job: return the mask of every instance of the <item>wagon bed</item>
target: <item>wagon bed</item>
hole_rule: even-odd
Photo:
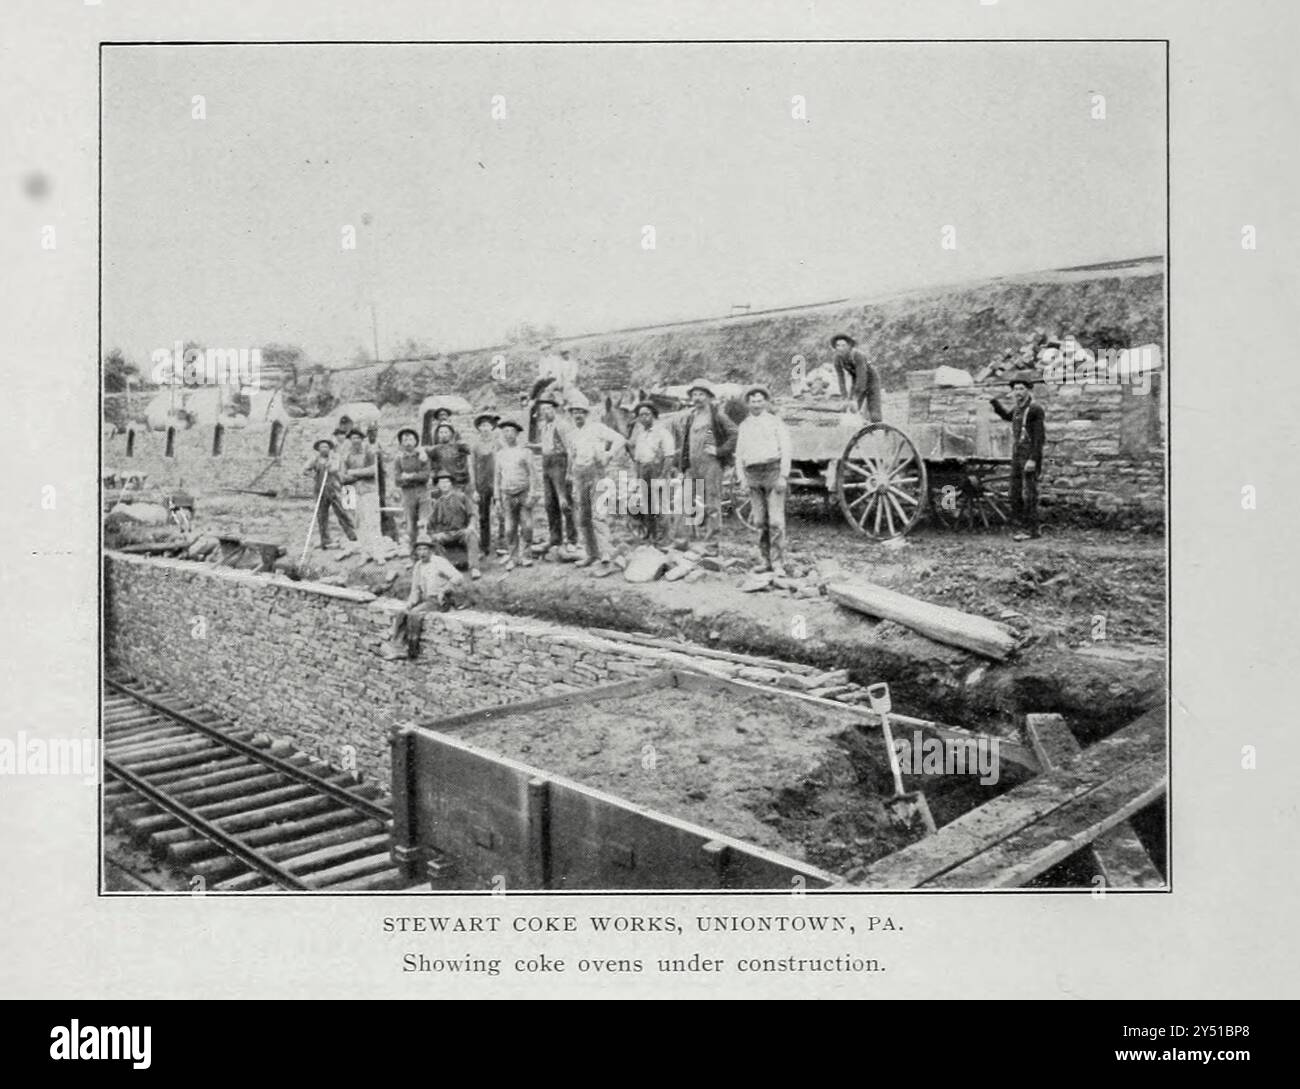
[[[978,421],[965,424],[930,422],[901,426],[886,423],[868,424],[857,413],[844,413],[830,404],[778,400],[773,409],[788,427],[794,448],[789,482],[791,489],[819,492],[838,504],[847,522],[856,530],[879,540],[907,534],[928,512],[944,527],[992,527],[1009,521],[1009,497],[1011,434],[1007,424]],[[751,525],[749,500],[739,480],[734,510],[741,520]]]

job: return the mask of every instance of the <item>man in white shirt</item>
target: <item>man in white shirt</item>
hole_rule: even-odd
[[[562,350],[557,354],[552,353],[550,344],[543,344],[539,350],[541,354],[538,367],[538,379],[551,379],[551,384],[545,388],[546,392],[556,398],[557,402],[563,404],[570,393],[577,390],[577,362],[571,359],[571,352],[568,348]]]
[[[568,480],[572,488],[575,522],[582,535],[586,552],[578,567],[598,565],[594,573],[598,575],[609,574],[611,550],[608,520],[609,488],[601,484],[612,451],[623,447],[626,441],[622,435],[598,421],[590,420],[590,404],[581,391],[574,390],[568,401],[570,415],[574,425],[564,436],[568,457]]]
[[[636,419],[626,443],[634,464],[635,479],[639,492],[642,525],[645,539],[654,546],[659,543],[665,522],[669,471],[675,452],[675,445],[671,431],[659,424],[658,409],[648,401],[638,404],[635,411]]]
[[[381,649],[382,657],[392,660],[405,656],[413,659],[418,655],[421,624],[418,618],[420,613],[442,609],[450,591],[464,583],[464,578],[446,558],[434,552],[432,538],[421,532],[415,543],[415,562],[412,569],[411,586],[405,609],[395,617],[387,639]],[[400,645],[404,639],[405,650]]]
[[[752,517],[759,529],[759,546],[761,561],[756,571],[771,572],[778,577],[785,577],[785,520],[784,503],[791,466],[792,448],[789,433],[785,425],[771,410],[771,395],[764,387],[753,387],[746,393],[746,400],[750,414],[739,427],[736,449],[737,464],[744,474],[752,504]]]

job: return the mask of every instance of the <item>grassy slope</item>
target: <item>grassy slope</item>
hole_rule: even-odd
[[[590,390],[683,383],[702,375],[718,380],[764,380],[784,391],[793,357],[802,353],[810,367],[830,359],[829,337],[839,330],[850,330],[882,371],[887,387],[900,388],[904,372],[944,365],[974,369],[1027,342],[1040,330],[1050,335],[1074,334],[1085,345],[1107,342],[1163,344],[1164,279],[1161,261],[1145,261],[1108,269],[1045,272],[912,292],[884,299],[861,300],[746,317],[569,338],[581,361],[584,387]],[[527,347],[463,352],[426,362],[395,364],[384,381],[390,395],[418,400],[423,394],[455,390],[483,403],[526,386],[535,372],[536,353]],[[345,400],[376,400],[376,382],[384,367],[335,374],[332,389]],[[494,384],[490,368],[497,354],[505,358],[505,380]]]

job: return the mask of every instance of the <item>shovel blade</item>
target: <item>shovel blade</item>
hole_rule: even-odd
[[[894,826],[907,831],[918,832],[923,835],[933,834],[938,830],[923,792],[917,791],[895,796],[885,800],[885,808],[891,822]]]

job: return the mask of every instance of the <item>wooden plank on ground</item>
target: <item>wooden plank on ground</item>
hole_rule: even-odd
[[[1148,714],[1092,746],[1065,767],[1039,775],[940,828],[937,833],[876,862],[857,884],[863,887],[900,889],[914,888],[937,878],[1070,802],[1093,791],[1139,761],[1158,753],[1164,759],[1165,730],[1163,712]]]
[[[846,607],[871,616],[898,622],[934,640],[956,646],[999,660],[1005,659],[1017,646],[1016,635],[1009,627],[991,620],[920,600],[868,582],[855,581],[828,585],[827,592],[832,600]]]
[[[516,715],[525,715],[531,712],[565,705],[588,703],[604,699],[625,697],[676,684],[673,673],[666,669],[649,677],[630,680],[523,702],[510,703],[445,717],[421,721],[418,725],[422,728],[439,731],[451,730],[456,727]]]
[[[1094,790],[1076,798],[961,865],[925,883],[925,888],[994,888],[1019,886],[1051,868],[1126,819],[1167,791],[1166,758],[1161,751],[1136,762]]]
[[[1165,879],[1153,862],[1131,824],[1126,820],[1098,837],[1080,853],[1092,868],[1092,872],[1103,877],[1106,887],[1120,889],[1151,889],[1165,887]],[[1025,724],[1027,740],[1046,771],[1065,765],[1083,751],[1060,714],[1027,714]]]

